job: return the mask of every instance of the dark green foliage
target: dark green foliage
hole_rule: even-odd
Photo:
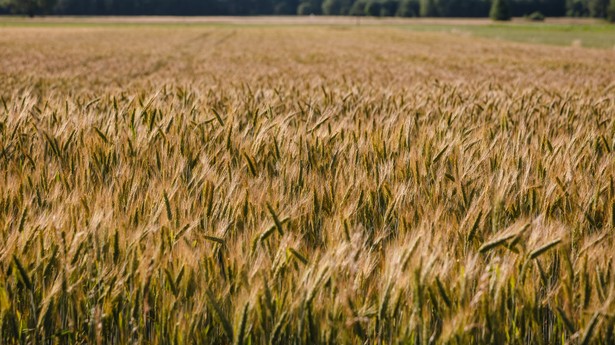
[[[8,8],[12,12],[18,14],[25,14],[31,17],[37,15],[46,14],[50,13],[56,4],[56,0],[0,0],[0,7],[4,7]]]
[[[366,12],[365,13],[366,2],[362,0],[359,0],[354,2],[350,10],[350,15],[353,16],[365,16]]]
[[[567,0],[566,3],[566,12],[567,16],[576,17],[586,16],[589,15],[589,10],[587,4],[587,2],[582,0]]]
[[[437,17],[438,13],[435,0],[421,0],[420,5],[420,15],[423,17]]]
[[[609,0],[588,0],[588,4],[589,14],[591,17],[598,18],[606,18],[607,16],[607,10],[609,6]]]
[[[444,17],[482,17],[487,16],[490,6],[490,0],[436,0],[435,3],[437,15]]]
[[[365,6],[365,14],[368,16],[379,16],[380,14],[381,5],[378,1],[370,0]]]
[[[322,4],[322,13],[325,15],[349,15],[350,11],[352,5],[350,0],[325,0]]]
[[[325,0],[322,4],[322,10],[323,14],[328,15],[339,15],[341,10],[341,1],[339,0]]]
[[[380,15],[382,17],[393,16],[396,14],[398,6],[398,2],[394,0],[385,0],[381,2]]]
[[[541,12],[540,12],[537,11],[532,13],[526,17],[528,20],[535,21],[544,21],[545,17]]]
[[[609,6],[607,10],[607,18],[610,22],[615,23],[615,0],[611,0]]]
[[[566,0],[509,0],[511,16],[516,17],[525,16],[535,12],[539,12],[548,17],[560,17],[566,15]]]
[[[509,5],[507,0],[494,0],[491,9],[490,14],[490,18],[497,21],[507,21],[511,19],[511,14]]]
[[[297,9],[297,14],[300,15],[304,15],[321,14],[322,5],[320,0],[303,0],[299,5]]]
[[[399,4],[398,8],[397,9],[396,15],[400,17],[416,17],[419,15],[419,11],[420,5],[418,0],[402,0]]]
[[[294,9],[289,6],[288,3],[284,2],[279,2],[274,5],[273,13],[277,15],[290,15],[295,14]]]
[[[14,13],[19,14],[26,14],[31,16],[52,14],[61,15],[179,15],[184,16],[207,15],[298,15],[364,15],[368,0],[207,0],[36,0],[0,0],[0,14]],[[379,3],[378,10],[371,14],[375,16],[384,16],[393,15],[404,17],[422,16],[427,17],[488,17],[492,0],[392,0],[396,5],[388,5],[389,0],[373,0]],[[609,0],[508,0],[510,16],[524,16],[537,11],[552,18],[567,15],[574,16],[591,16],[604,19],[608,16]]]

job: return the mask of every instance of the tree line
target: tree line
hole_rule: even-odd
[[[231,15],[235,16],[252,15],[333,15],[421,17],[486,17],[493,14],[493,8],[496,2],[503,4],[511,16],[522,16],[537,12],[545,16],[565,16],[605,18],[609,17],[615,20],[615,0],[0,0],[0,13],[12,13],[33,15],[176,15],[181,16],[204,15]]]

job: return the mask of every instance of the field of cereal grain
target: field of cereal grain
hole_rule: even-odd
[[[613,343],[615,339],[615,57],[614,50],[518,43],[438,30],[409,30],[407,26],[377,24],[243,25],[232,23],[47,23],[44,19],[33,23],[7,21],[0,29],[0,343],[295,344],[341,343],[420,344],[565,344]]]

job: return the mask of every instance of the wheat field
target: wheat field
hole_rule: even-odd
[[[461,33],[413,32],[398,27],[341,25],[165,25],[117,24],[3,26],[0,42],[0,343],[5,344],[399,344],[574,344],[615,343],[615,55],[613,50],[542,46],[484,39]]]

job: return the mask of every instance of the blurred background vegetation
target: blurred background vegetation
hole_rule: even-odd
[[[539,20],[545,16],[558,18],[563,16],[605,18],[615,20],[615,0],[441,0],[25,0],[0,0],[0,14],[51,15],[208,15],[331,15],[421,17],[488,17],[492,8],[503,3],[509,8],[509,16],[529,16]],[[499,16],[497,19],[508,19]]]

